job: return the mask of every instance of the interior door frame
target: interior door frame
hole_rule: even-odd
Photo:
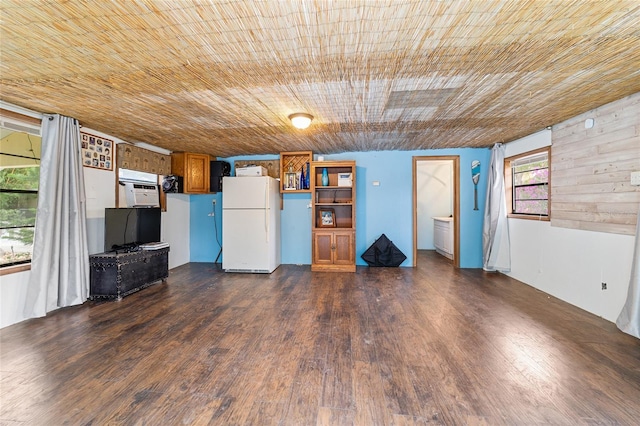
[[[453,192],[454,202],[453,208],[454,242],[454,258],[453,263],[456,268],[460,267],[460,156],[413,156],[412,161],[413,210],[413,267],[417,267],[417,164],[421,161],[436,161],[445,160],[452,161],[453,165]]]

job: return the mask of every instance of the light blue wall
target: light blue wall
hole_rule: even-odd
[[[190,195],[190,215],[189,219],[190,225],[190,262],[214,262],[220,250],[220,245],[222,242],[222,204],[221,206],[222,196],[221,192],[216,194]],[[215,211],[213,204],[212,200],[216,200]],[[222,262],[220,257],[217,262]],[[214,216],[210,215],[214,212]]]
[[[325,160],[356,160],[356,256],[358,265],[365,265],[360,256],[383,232],[408,257],[402,266],[411,266],[413,262],[412,195],[412,157],[417,156],[439,156],[448,155],[460,157],[460,266],[464,268],[482,268],[482,226],[487,174],[490,150],[465,148],[436,150],[359,152],[325,155]],[[310,194],[293,194],[283,194],[284,206],[281,217],[282,225],[282,264],[311,264],[311,217],[308,205],[311,200]],[[210,216],[213,198],[218,199],[215,219],[218,229],[219,240],[221,241],[221,194],[191,196],[190,217],[191,262],[213,262],[220,248],[215,240],[214,221]],[[471,177],[471,160],[480,160],[482,165],[481,178],[478,186],[479,210],[473,211],[473,185]],[[279,156],[249,156],[224,159],[232,164],[238,160],[272,160]],[[372,181],[379,181],[381,186],[373,186]]]

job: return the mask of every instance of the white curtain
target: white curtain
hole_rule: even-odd
[[[492,149],[491,159],[488,172],[487,187],[483,229],[483,270],[491,271],[509,272],[511,267],[510,244],[507,214],[504,177],[504,157],[505,145],[497,143]]]
[[[87,299],[89,288],[89,275],[85,192],[82,165],[79,125],[75,119],[58,115],[44,115],[42,121],[42,144],[38,202],[31,270],[24,313],[26,318],[45,316],[47,312],[62,307],[81,304]]]
[[[626,302],[616,322],[618,328],[624,332],[634,336],[640,338],[640,209],[638,215],[636,228],[635,247],[632,263],[631,274]]]

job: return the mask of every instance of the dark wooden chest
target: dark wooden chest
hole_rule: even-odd
[[[143,250],[127,253],[101,253],[90,256],[90,299],[101,298],[114,298],[119,300],[123,297],[149,286],[159,280],[165,280],[168,276],[168,259],[169,247],[155,250]]]

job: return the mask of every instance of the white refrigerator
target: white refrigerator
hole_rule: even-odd
[[[226,272],[271,273],[281,264],[280,221],[280,202],[279,181],[271,177],[266,176],[254,177],[223,177],[222,192],[222,226],[223,230],[222,241],[223,251],[222,266]]]

